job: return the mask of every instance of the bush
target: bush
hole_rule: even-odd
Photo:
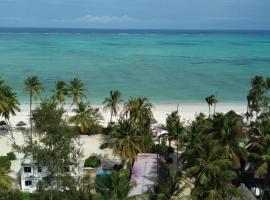
[[[156,144],[154,147],[154,152],[158,154],[163,156],[167,154],[168,148],[166,145],[160,144]]]
[[[169,154],[174,152],[174,148],[172,147],[168,147],[167,152]]]
[[[16,160],[16,154],[15,156],[14,152],[10,152],[6,154],[8,155],[7,156],[10,161],[15,160]]]
[[[102,149],[100,150],[108,148],[109,144],[108,143],[104,143],[100,145],[99,149]]]
[[[95,168],[100,166],[101,164],[101,160],[96,156],[91,156],[89,157],[85,160],[84,167],[90,167]]]
[[[5,168],[3,169],[9,170],[11,166],[11,163],[8,157],[9,156],[0,156],[0,168]]]

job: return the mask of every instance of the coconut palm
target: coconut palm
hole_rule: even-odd
[[[136,125],[133,120],[127,119],[120,119],[119,122],[119,127],[117,131],[114,135],[111,141],[111,142],[113,146],[113,153],[119,155],[122,160],[126,163],[129,163],[131,167],[132,166],[137,157],[138,153],[142,152],[142,151],[140,143],[140,137],[136,135],[138,130]]]
[[[118,171],[114,171],[110,176],[110,178],[111,186],[108,188],[99,188],[104,191],[102,196],[104,200],[128,200],[135,199],[135,197],[128,197],[128,194],[130,190],[134,185],[131,181],[130,183],[130,174],[129,170],[123,169],[122,169]]]
[[[178,115],[178,111],[174,111],[169,115],[167,116],[166,121],[166,127],[165,127],[168,133],[169,146],[171,147],[171,142],[172,140],[177,138],[178,134],[180,134],[180,133],[182,130],[183,129],[180,121],[180,116]]]
[[[52,100],[55,102],[57,102],[63,105],[65,104],[65,101],[68,95],[68,90],[67,85],[64,81],[60,80],[56,82],[55,89],[53,91]]]
[[[210,119],[211,111],[211,107],[212,105],[217,103],[217,100],[214,95],[211,95],[205,98],[206,103],[207,102],[209,110],[209,117]]]
[[[81,102],[79,103],[78,103],[77,107],[72,110],[75,114],[74,116],[70,117],[69,121],[74,124],[80,128],[81,133],[85,133],[92,125],[98,124],[99,120],[102,118],[97,109],[92,108],[89,104]]]
[[[121,98],[121,94],[120,92],[116,90],[117,91],[110,91],[110,96],[104,99],[106,100],[103,101],[104,109],[104,110],[108,110],[109,109],[111,113],[110,120],[112,123],[112,117],[115,116],[116,118],[117,114],[118,110],[119,110],[119,106],[118,105],[122,102],[124,101]]]
[[[7,174],[9,174],[8,170],[4,169],[5,168],[0,168],[0,189],[10,189],[12,185],[12,178]]]
[[[79,100],[82,101],[85,97],[86,99],[86,93],[85,95],[86,90],[84,85],[82,81],[80,79],[76,78],[74,78],[71,82],[70,80],[70,84],[68,89],[69,95],[72,98],[71,107],[74,105],[78,105],[79,104]]]
[[[128,116],[129,116],[131,120],[132,120],[138,124],[140,131],[143,131],[143,129],[149,129],[151,124],[154,119],[152,111],[153,106],[150,102],[148,98],[144,97],[140,97],[134,98],[131,97],[125,105],[124,111],[127,117]]]
[[[246,134],[245,136],[243,117],[239,115],[237,115],[234,111],[230,111],[224,115],[223,114],[219,114],[215,116],[213,120],[214,138],[218,140],[220,144],[222,144],[224,148],[224,154],[225,158],[231,160],[232,163],[235,168],[240,168],[241,166],[241,160],[246,160],[248,155],[247,151],[244,144],[245,144]]]
[[[24,82],[25,89],[28,93],[29,92],[30,109],[30,117],[31,133],[31,138],[32,136],[32,107],[33,97],[36,98],[40,97],[41,93],[43,89],[42,84],[38,78],[37,76],[29,76]]]
[[[143,153],[150,153],[154,144],[153,138],[150,132],[149,131],[145,131],[140,135],[140,139],[141,149]]]
[[[197,146],[198,150],[197,149],[198,156],[195,157],[195,162],[189,167],[186,170],[187,175],[195,180],[194,183],[194,187],[192,190],[192,196],[197,199],[207,200],[209,199],[214,200],[226,200],[236,196],[240,195],[237,189],[231,182],[236,178],[236,174],[234,171],[230,170],[231,164],[230,160],[223,158],[223,149],[221,145],[216,141],[212,139],[208,136],[205,136],[202,140],[200,145]]]
[[[16,111],[20,111],[19,104],[20,106],[20,104],[17,98],[16,93],[14,93],[10,87],[6,85],[3,84],[5,83],[1,81],[0,84],[0,115],[2,115],[8,123],[10,126],[10,124],[9,120],[11,115],[15,115],[16,113]]]

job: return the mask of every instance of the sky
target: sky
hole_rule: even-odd
[[[0,27],[63,27],[86,28],[110,28],[133,29],[240,29],[257,30],[259,29],[270,30],[270,0],[0,0]]]

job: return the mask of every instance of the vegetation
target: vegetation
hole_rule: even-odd
[[[20,111],[19,104],[20,106],[19,100],[18,102],[17,96],[15,92],[13,92],[12,88],[7,85],[1,80],[0,81],[0,116],[2,116],[10,127],[11,127],[10,122],[10,117],[15,115],[17,111]]]
[[[99,149],[102,149],[100,150],[105,149],[109,147],[109,143],[104,143],[100,145]]]
[[[24,194],[11,189],[11,179],[9,175],[10,160],[15,159],[15,154],[10,153],[6,156],[0,156],[0,198],[4,194],[12,199],[9,195],[20,196],[16,199],[73,199],[77,200],[90,199],[110,199],[121,200],[128,199],[128,192],[134,185],[130,180],[130,170],[137,158],[138,153],[158,153],[160,158],[159,172],[155,194],[149,194],[150,198],[159,200],[188,198],[196,200],[225,200],[242,196],[237,187],[240,183],[244,183],[247,187],[259,187],[263,190],[270,187],[270,79],[259,76],[254,77],[251,81],[251,88],[248,92],[247,99],[247,111],[243,117],[232,111],[225,113],[216,113],[217,98],[213,95],[204,98],[209,107],[209,117],[201,113],[192,122],[183,124],[177,110],[167,115],[166,122],[162,127],[168,132],[158,142],[153,139],[151,126],[155,123],[152,110],[153,106],[147,97],[130,97],[124,104],[122,112],[120,111],[121,95],[120,91],[111,91],[110,96],[105,99],[103,103],[105,110],[110,110],[110,122],[104,130],[100,125],[102,118],[98,109],[94,109],[87,101],[86,90],[82,81],[76,78],[67,84],[63,81],[57,82],[51,99],[43,101],[32,110],[32,98],[40,96],[42,85],[37,77],[31,76],[24,82],[30,98],[30,111],[31,133],[33,124],[38,134],[39,142],[30,140],[25,147],[19,147],[19,150],[48,168],[48,175],[41,185],[36,193],[21,198]],[[106,139],[99,149],[112,148],[114,154],[119,156],[123,161],[121,167],[126,168],[113,171],[110,177],[110,185],[98,189],[98,194],[91,194],[95,187],[91,177],[84,177],[79,180],[70,175],[76,169],[80,155],[80,149],[76,142],[80,134],[94,134],[102,130],[106,132]],[[0,80],[0,114],[6,121],[19,110],[19,103],[13,90]],[[85,166],[94,167],[99,167],[102,161],[93,155],[85,161]],[[72,115],[68,118],[63,116],[68,112],[63,107],[68,97],[71,97]],[[185,184],[188,179],[190,183],[188,187],[191,191],[189,198],[184,196]],[[176,156],[177,168],[173,167],[172,155]],[[171,166],[165,163],[171,161]],[[111,122],[114,116],[115,121]]]
[[[31,136],[32,134],[33,129],[32,120],[32,109],[33,97],[35,98],[40,97],[41,93],[43,89],[42,85],[40,81],[37,76],[31,76],[27,78],[24,83],[26,93],[27,92],[29,92],[29,96],[30,114],[30,118],[31,132]]]
[[[130,174],[129,170],[123,169],[122,169],[118,171],[114,171],[110,176],[110,184],[108,188],[100,188],[102,191],[102,198],[105,200],[124,200],[133,199],[128,197],[128,194],[130,190],[134,185],[135,184],[130,183],[129,178],[130,178]]]
[[[116,90],[117,91],[110,91],[110,96],[104,99],[106,100],[103,101],[104,109],[105,110],[110,109],[111,115],[110,120],[112,123],[112,118],[113,116],[116,117],[119,109],[119,104],[124,101],[121,98],[121,94],[120,92]]]
[[[80,132],[83,133],[99,133],[97,132],[93,132],[96,131],[99,125],[99,123],[102,118],[102,117],[100,114],[98,109],[96,109],[92,108],[89,104],[81,102],[77,104],[77,107],[72,110],[75,114],[74,116],[70,117],[69,122],[76,125],[76,126],[80,128]]]
[[[15,160],[16,160],[16,154],[15,156],[14,152],[10,152],[6,154],[8,155],[7,156],[10,161]]]
[[[8,170],[10,169],[11,165],[11,164],[10,160],[8,156],[0,156],[0,168],[2,168]]]
[[[91,156],[89,157],[85,160],[84,167],[89,167],[96,168],[100,166],[101,164],[101,160],[96,156]]]
[[[55,89],[53,90],[53,94],[51,98],[52,98],[53,102],[58,103],[62,105],[65,105],[66,98],[67,98],[69,93],[67,84],[64,81],[60,80],[56,82]]]

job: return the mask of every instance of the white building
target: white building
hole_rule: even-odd
[[[21,176],[21,181],[20,179],[21,184],[21,188],[23,192],[28,192],[32,193],[32,192],[36,191],[38,182],[43,180],[47,175],[47,171],[46,167],[40,165],[36,162],[32,161],[34,160],[30,158],[26,158],[21,160],[21,172],[20,170]]]
[[[21,190],[24,192],[28,192],[32,193],[36,191],[39,181],[44,181],[44,178],[48,176],[48,174],[47,167],[40,165],[39,163],[28,157],[21,160],[21,167],[20,174],[21,174],[20,178],[21,186]],[[76,177],[78,177],[82,175],[83,171],[83,164],[81,161],[78,167],[70,166],[66,169],[71,172],[71,176]]]

